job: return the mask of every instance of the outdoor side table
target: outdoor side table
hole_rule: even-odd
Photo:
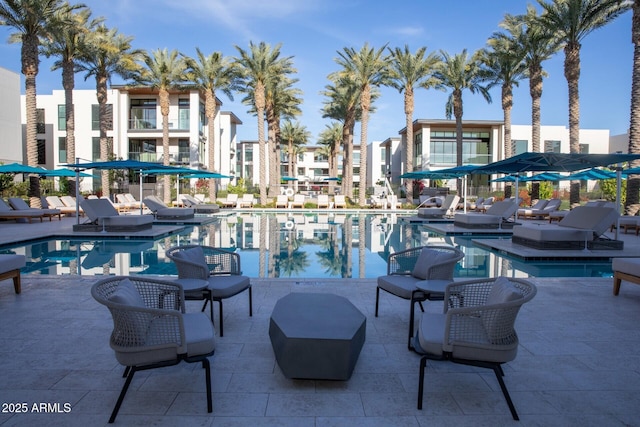
[[[286,378],[337,380],[348,380],[351,376],[365,340],[366,318],[348,299],[334,294],[308,293],[292,293],[278,300],[271,314],[269,334],[277,362]]]

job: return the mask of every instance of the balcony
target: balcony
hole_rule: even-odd
[[[157,130],[156,126],[157,122],[154,120],[144,120],[135,118],[129,120],[129,130]]]
[[[129,160],[141,161],[148,162],[158,162],[159,158],[158,154],[154,152],[152,153],[129,152],[128,156]]]

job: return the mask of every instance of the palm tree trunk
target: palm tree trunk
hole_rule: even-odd
[[[579,96],[580,58],[580,45],[577,43],[573,44],[569,43],[565,48],[565,60],[564,69],[565,77],[568,83],[569,101],[569,127],[570,153],[580,153],[579,132],[580,111]],[[580,200],[579,196],[580,186],[580,181],[572,181],[570,185],[570,204],[573,205],[579,204]]]
[[[107,83],[108,79],[107,76],[101,75],[96,77],[97,93],[97,98],[99,106],[99,130],[100,152],[100,161],[107,161],[109,156],[109,150],[107,136]],[[110,197],[109,174],[108,170],[103,170],[101,174],[102,188],[102,195],[106,197]]]
[[[217,109],[214,90],[213,89],[209,91],[206,91],[205,98],[205,114],[207,118],[208,146],[207,155],[208,153],[208,170],[211,172],[216,172],[215,161],[216,141],[215,122],[216,111]],[[210,178],[209,182],[208,195],[211,203],[215,203],[216,199],[216,181]]]
[[[632,40],[634,44],[633,69],[631,95],[631,109],[628,152],[631,154],[640,154],[640,3],[636,1],[633,6],[632,35]],[[640,207],[640,175],[630,175],[627,179],[627,184],[625,210],[625,215],[636,215]],[[636,167],[640,165],[640,161],[632,161],[630,167]]]
[[[74,62],[71,60],[63,62],[62,77],[62,81],[65,92],[65,110],[66,132],[66,145],[67,155],[66,159],[67,163],[75,163],[75,114],[73,100],[73,90],[75,85],[74,74]],[[68,178],[69,187],[68,191],[70,195],[75,197],[76,193],[76,183],[75,178]]]
[[[505,158],[512,157],[512,149],[511,126],[511,113],[513,104],[513,100],[512,89],[510,85],[502,85],[502,101],[503,115],[505,126],[505,133],[504,148]]]
[[[413,87],[406,85],[404,95],[404,109],[406,120],[406,130],[405,153],[405,160],[406,170],[403,172],[412,172],[414,168],[413,159],[414,155],[413,128],[412,124],[413,120],[414,102],[414,98]],[[413,203],[413,179],[405,179],[405,187],[407,203]]]
[[[362,91],[361,100],[361,107],[362,111],[361,124],[360,153],[359,187],[359,206],[366,206],[367,174],[367,135],[371,93],[369,85],[365,85]]]
[[[350,117],[345,119],[343,126],[342,134],[344,150],[343,159],[343,171],[342,190],[346,197],[353,199],[352,188],[352,174],[353,170],[352,166],[353,162],[353,148],[352,131],[354,124],[354,119]]]
[[[39,42],[37,36],[33,35],[23,35],[21,53],[22,69],[22,73],[25,77],[26,129],[26,139],[27,161],[28,166],[38,167],[37,126],[36,77],[38,73],[38,48]],[[40,194],[40,182],[38,176],[29,176],[29,188],[30,206],[36,208],[41,207]]]
[[[263,207],[267,202],[267,188],[266,186],[268,181],[266,165],[268,161],[265,144],[264,123],[265,93],[264,85],[260,82],[256,82],[255,95],[255,101],[257,114],[259,155],[259,175],[258,179],[260,196],[260,203]]]
[[[169,124],[168,120],[169,110],[169,92],[165,89],[160,89],[159,94],[160,104],[162,119],[162,134],[163,156],[163,166],[170,166],[169,139]],[[166,174],[164,175],[163,194],[163,201],[170,206],[172,200],[171,193],[171,179],[170,175]]]
[[[456,122],[456,166],[462,166],[463,139],[462,122],[463,113],[462,92],[460,89],[455,89],[453,95],[453,109]],[[457,193],[460,197],[462,194],[462,182],[459,178],[456,181]]]
[[[530,75],[530,93],[532,100],[532,152],[540,152],[540,135],[541,117],[540,102],[542,94],[543,79],[542,74],[541,64],[537,63],[531,65],[529,69]]]

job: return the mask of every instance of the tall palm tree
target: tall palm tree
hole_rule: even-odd
[[[39,52],[40,40],[49,36],[52,27],[64,24],[58,22],[59,17],[66,15],[60,12],[68,11],[69,13],[85,6],[81,4],[72,6],[61,0],[0,0],[0,25],[5,25],[11,27],[17,32],[10,36],[10,42],[16,42],[21,43],[21,71],[25,78],[26,128],[26,138],[27,164],[34,167],[38,166],[37,127],[36,78],[39,71]],[[39,177],[30,175],[29,186],[30,206],[35,207],[41,207]]]
[[[281,134],[282,141],[286,142],[286,152],[288,156],[288,175],[294,177],[296,176],[295,168],[297,147],[305,146],[310,137],[310,133],[305,126],[297,122],[294,123],[288,120],[283,123]],[[290,181],[288,186],[292,186],[292,182]]]
[[[219,52],[214,52],[207,56],[200,49],[196,47],[197,60],[185,56],[187,67],[186,79],[205,94],[205,115],[207,120],[208,162],[208,171],[217,172],[215,164],[216,143],[215,118],[217,112],[216,91],[221,91],[233,102],[233,91],[239,90],[239,73],[237,68],[230,59]],[[209,187],[209,198],[212,202],[216,200],[216,180],[210,180]]]
[[[348,79],[338,78],[335,76],[328,76],[333,80],[334,84],[325,86],[325,90],[322,94],[328,99],[324,101],[323,114],[323,118],[329,118],[342,122],[343,169],[342,192],[346,197],[353,198],[352,190],[353,180],[353,139],[355,124],[361,117],[360,99],[359,88]]]
[[[59,20],[66,24],[55,26],[52,31],[49,38],[43,40],[42,51],[47,57],[57,57],[53,65],[52,70],[62,69],[62,83],[65,93],[65,106],[66,160],[68,164],[76,162],[75,147],[75,113],[73,99],[73,92],[75,85],[75,67],[76,59],[81,53],[82,39],[99,24],[103,22],[105,18],[90,19],[92,12],[88,9],[81,9],[77,13],[73,13],[66,8],[59,10]],[[69,186],[68,190],[70,195],[76,195],[76,183],[75,178],[69,178]]]
[[[253,101],[258,123],[259,167],[259,175],[258,179],[260,194],[260,204],[265,205],[267,201],[267,185],[268,179],[266,165],[268,160],[265,141],[264,128],[266,101],[266,87],[282,76],[291,72],[291,58],[280,58],[281,43],[272,47],[263,41],[258,44],[251,42],[248,51],[235,46],[241,56],[235,60],[240,66],[243,72],[243,76],[247,89],[254,90]]]
[[[92,76],[96,79],[96,92],[99,110],[100,161],[107,161],[111,155],[107,137],[108,117],[107,103],[108,99],[107,90],[107,83],[110,82],[112,76],[117,75],[126,80],[135,78],[140,71],[139,63],[144,57],[143,51],[132,48],[131,43],[133,38],[119,33],[116,28],[109,29],[103,24],[101,24],[84,38],[80,56],[77,63],[77,70],[85,72],[85,80]],[[108,171],[103,171],[101,177],[103,195],[108,197],[110,193]]]
[[[180,53],[176,50],[167,51],[167,48],[154,50],[150,55],[145,55],[144,60],[145,67],[137,80],[141,83],[159,92],[160,109],[162,118],[163,165],[169,166],[170,162],[169,149],[169,119],[168,119],[170,107],[169,91],[175,89],[180,89],[184,87],[185,79],[185,72],[187,68],[186,61],[180,57]],[[170,175],[164,174],[163,197],[165,203],[171,203],[171,192]]]
[[[462,128],[463,106],[462,94],[465,89],[469,90],[472,94],[479,93],[490,103],[491,97],[487,87],[482,84],[483,80],[481,72],[481,68],[477,53],[469,57],[466,48],[461,53],[451,56],[446,51],[441,51],[443,61],[438,70],[434,73],[434,77],[440,80],[441,84],[453,90],[447,100],[445,113],[448,120],[454,114],[456,122],[456,166],[462,166],[463,137]],[[457,179],[457,188],[458,194],[462,194],[461,184],[461,180]]]
[[[387,69],[389,61],[387,57],[383,56],[386,45],[378,49],[371,47],[366,43],[358,52],[353,48],[344,48],[342,52],[338,52],[339,57],[335,61],[344,68],[337,74],[347,77],[354,82],[360,91],[361,124],[359,186],[359,203],[362,207],[366,204],[367,172],[367,133],[369,114],[371,110],[372,96],[372,89],[388,83]]]
[[[625,0],[556,0],[552,2],[544,0],[537,0],[543,9],[540,19],[541,24],[556,35],[564,47],[565,56],[564,65],[564,73],[568,84],[570,153],[580,153],[579,131],[580,127],[579,83],[580,73],[580,53],[582,40],[593,31],[611,22],[630,8],[630,4]],[[571,205],[579,203],[579,195],[580,185],[579,181],[572,181],[570,187],[570,201]]]
[[[629,140],[629,145],[628,152],[631,154],[640,154],[640,2],[636,0],[633,4],[632,37],[632,41],[634,45],[632,86],[631,91],[631,106]],[[629,175],[627,179],[625,210],[626,215],[636,215],[640,207],[640,175]],[[632,167],[640,166],[640,161],[631,162]]]
[[[419,87],[426,89],[440,87],[439,82],[431,76],[440,62],[440,57],[433,52],[425,56],[427,48],[422,46],[413,55],[406,44],[403,50],[399,48],[389,49],[391,56],[389,72],[390,85],[404,94],[404,109],[406,120],[406,137],[403,151],[404,155],[405,172],[411,172],[414,168],[413,160],[414,160],[413,124],[414,102],[414,90]],[[413,195],[412,180],[405,180],[406,194]]]
[[[338,173],[337,165],[338,161],[338,156],[340,151],[340,147],[343,141],[342,134],[343,136],[343,126],[340,122],[334,121],[329,125],[325,125],[325,129],[320,133],[318,142],[321,146],[326,147],[326,151],[324,153],[328,156],[329,172],[329,176],[335,178],[337,177]]]
[[[488,42],[489,48],[482,49],[479,53],[479,58],[481,62],[481,76],[487,83],[487,89],[500,85],[501,87],[501,104],[503,112],[505,130],[504,135],[504,156],[507,158],[512,156],[511,119],[511,112],[513,105],[513,87],[519,85],[519,81],[525,78],[527,68],[524,59],[524,52],[520,50],[518,45],[511,40],[503,38],[490,38]]]
[[[506,14],[504,19],[500,24],[504,31],[494,33],[492,38],[500,40],[501,39],[516,43],[518,50],[522,50],[525,55],[524,59],[528,67],[529,89],[532,102],[531,110],[532,118],[532,152],[540,152],[541,100],[543,89],[543,79],[546,75],[542,67],[542,63],[554,55],[558,50],[558,45],[555,35],[539,23],[539,18],[536,8],[528,4],[526,15],[515,15]]]

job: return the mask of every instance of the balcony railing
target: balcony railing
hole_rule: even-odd
[[[157,157],[159,157],[157,153],[147,153],[133,152],[129,152],[128,158],[131,160],[149,162],[158,162],[159,158]]]
[[[129,120],[129,129],[132,130],[145,130],[156,129],[156,121],[154,120],[144,120],[135,118]]]

